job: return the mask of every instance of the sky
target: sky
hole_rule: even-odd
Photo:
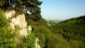
[[[82,16],[80,15],[85,15],[85,0],[40,0],[43,2],[41,6],[40,5],[41,9],[41,14],[44,19],[51,20],[64,20],[72,18]]]

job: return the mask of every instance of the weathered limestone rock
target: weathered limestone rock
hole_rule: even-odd
[[[14,11],[16,10],[12,10],[10,11],[6,11],[5,14],[6,18],[8,19],[14,16],[16,12]]]
[[[29,24],[28,29],[29,34],[31,34],[32,30],[31,24],[30,26]]]
[[[10,23],[13,29],[14,29],[14,26],[17,25],[22,29],[22,28],[26,28],[27,26],[27,24],[25,20],[25,15],[24,14],[20,14],[22,15],[18,15],[16,18],[12,18],[11,22]]]
[[[5,15],[7,19],[11,18],[10,22],[11,20],[10,25],[11,26],[13,30],[15,30],[15,26],[18,26],[20,28],[19,31],[19,35],[23,36],[27,36],[27,23],[25,19],[25,15],[23,14],[17,15],[19,16],[14,17],[15,13],[16,13],[15,10],[13,10],[5,12]]]
[[[9,18],[10,20],[10,25],[14,31],[15,29],[16,31],[16,27],[14,26],[18,26],[19,27],[18,32],[19,30],[19,35],[27,37],[26,36],[30,34],[31,34],[32,30],[32,26],[31,25],[27,26],[27,23],[25,19],[25,15],[23,14],[17,15],[15,18],[14,15],[16,14],[15,10],[13,10],[5,12],[5,15],[8,20]],[[38,40],[40,39],[36,38],[35,43],[35,48],[40,48],[40,46],[38,42],[40,41]],[[19,37],[15,37],[15,40],[18,44],[20,42],[18,38]],[[10,19],[10,18],[11,18],[12,19]]]
[[[40,41],[38,40],[40,39],[36,38],[35,43],[35,48],[40,48],[40,46],[38,42]]]

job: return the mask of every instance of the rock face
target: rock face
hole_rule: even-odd
[[[29,34],[31,34],[32,30],[31,24],[30,26],[29,24],[28,29]]]
[[[35,44],[35,48],[40,48],[39,41],[39,40],[36,36]]]
[[[5,14],[6,18],[8,19],[14,16],[16,12],[13,10],[9,11],[6,11]]]
[[[19,35],[24,36],[26,37],[27,36],[27,29],[29,29],[27,28],[27,23],[25,19],[25,15],[23,14],[17,15],[15,18],[14,15],[16,14],[15,10],[7,11],[5,12],[5,15],[7,19],[10,19],[10,25],[14,31],[16,29],[16,25],[19,28]],[[10,19],[11,18],[11,19]]]
[[[23,14],[17,15],[15,18],[14,15],[16,14],[15,10],[9,10],[11,11],[6,11],[5,14],[6,18],[10,20],[10,25],[12,28],[12,29],[16,31],[16,29],[18,29],[19,33],[19,35],[27,37],[26,36],[30,34],[31,34],[32,30],[32,26],[31,25],[27,26],[27,23],[25,19],[25,15]],[[35,48],[40,48],[40,46],[38,42],[39,42],[39,40],[36,36],[35,44]],[[19,40],[16,36],[15,41],[18,42],[19,42]],[[17,26],[18,28],[16,28]]]

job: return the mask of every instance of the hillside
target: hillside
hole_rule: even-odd
[[[84,48],[85,48],[85,16],[81,16],[81,17],[71,19],[64,21],[61,22],[56,24],[57,25],[52,26],[51,28],[54,32],[56,34],[61,34],[69,43],[70,41],[74,48]],[[74,47],[74,46],[75,46],[76,47]]]
[[[75,18],[60,22],[50,26],[46,23],[49,23],[47,22],[42,18],[39,19],[40,20],[35,20],[38,19],[33,17],[26,15],[24,16],[19,13],[18,12],[18,16],[14,17],[16,20],[14,20],[15,22],[13,24],[18,26],[15,26],[15,30],[14,30],[10,27],[10,23],[13,23],[10,20],[6,19],[5,15],[3,14],[6,13],[2,10],[0,10],[0,39],[1,37],[0,42],[1,40],[0,45],[1,48],[5,47],[10,48],[8,47],[13,48],[27,48],[25,47],[30,48],[84,48],[85,46],[85,38],[84,34],[85,30],[84,31],[85,25],[83,24],[85,24],[84,20],[85,16],[79,17],[80,18]],[[24,35],[23,33],[26,33],[24,31],[20,32],[18,31],[22,29],[18,28],[21,26],[23,28],[24,28],[23,25],[25,25],[21,23],[25,23],[23,22],[27,23],[27,26],[31,25],[32,29],[31,33],[30,35],[29,32],[28,30],[26,34],[29,34],[29,35],[27,37],[23,37],[20,35],[18,34],[22,33]],[[16,18],[20,16],[19,15],[19,14],[24,17],[25,17],[25,19],[26,21],[23,20],[24,21],[21,21],[23,19]],[[18,23],[17,25],[16,23],[18,20]],[[9,13],[8,11],[7,14]],[[21,16],[20,18],[22,18]],[[20,24],[19,22],[20,22],[21,22]]]
[[[7,48],[11,47],[9,48],[62,48],[63,46],[67,46],[64,48],[70,48],[71,47],[68,43],[61,35],[57,34],[57,35],[53,33],[53,31],[49,29],[49,26],[48,26],[46,21],[42,18],[36,21],[34,19],[36,18],[31,18],[26,15],[26,16],[21,15],[23,14],[18,14],[18,16],[16,16],[16,17],[12,15],[12,10],[8,11],[7,11],[7,15],[6,14],[5,16],[6,10],[5,12],[2,10],[0,10],[0,42],[1,40],[0,45],[1,48],[5,48],[6,47]],[[27,26],[31,25],[32,29],[31,34],[28,33],[30,33],[29,30],[24,30],[23,32],[24,27],[22,26],[26,25],[21,23],[27,23]],[[9,12],[11,16],[8,17],[13,17],[10,19],[11,18],[7,19],[8,15],[7,17],[8,14],[9,16]],[[26,19],[26,21],[23,20],[24,18],[21,17],[25,17]],[[14,19],[15,18],[15,20],[11,20]],[[23,33],[27,32],[26,33],[26,34]],[[11,25],[12,22],[12,27]],[[21,21],[22,19],[23,21]],[[20,28],[21,27],[23,28]],[[27,34],[29,35],[26,35]]]

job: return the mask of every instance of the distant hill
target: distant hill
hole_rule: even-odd
[[[63,22],[58,23],[55,25],[51,27],[54,32],[54,33],[59,34],[57,33],[61,34],[64,38],[70,42],[73,42],[71,43],[75,45],[72,46],[76,45],[76,47],[81,48],[85,48],[85,16],[81,16],[81,17],[69,19],[70,20],[61,21]]]
[[[50,20],[48,21],[57,23],[63,21],[61,20]]]

